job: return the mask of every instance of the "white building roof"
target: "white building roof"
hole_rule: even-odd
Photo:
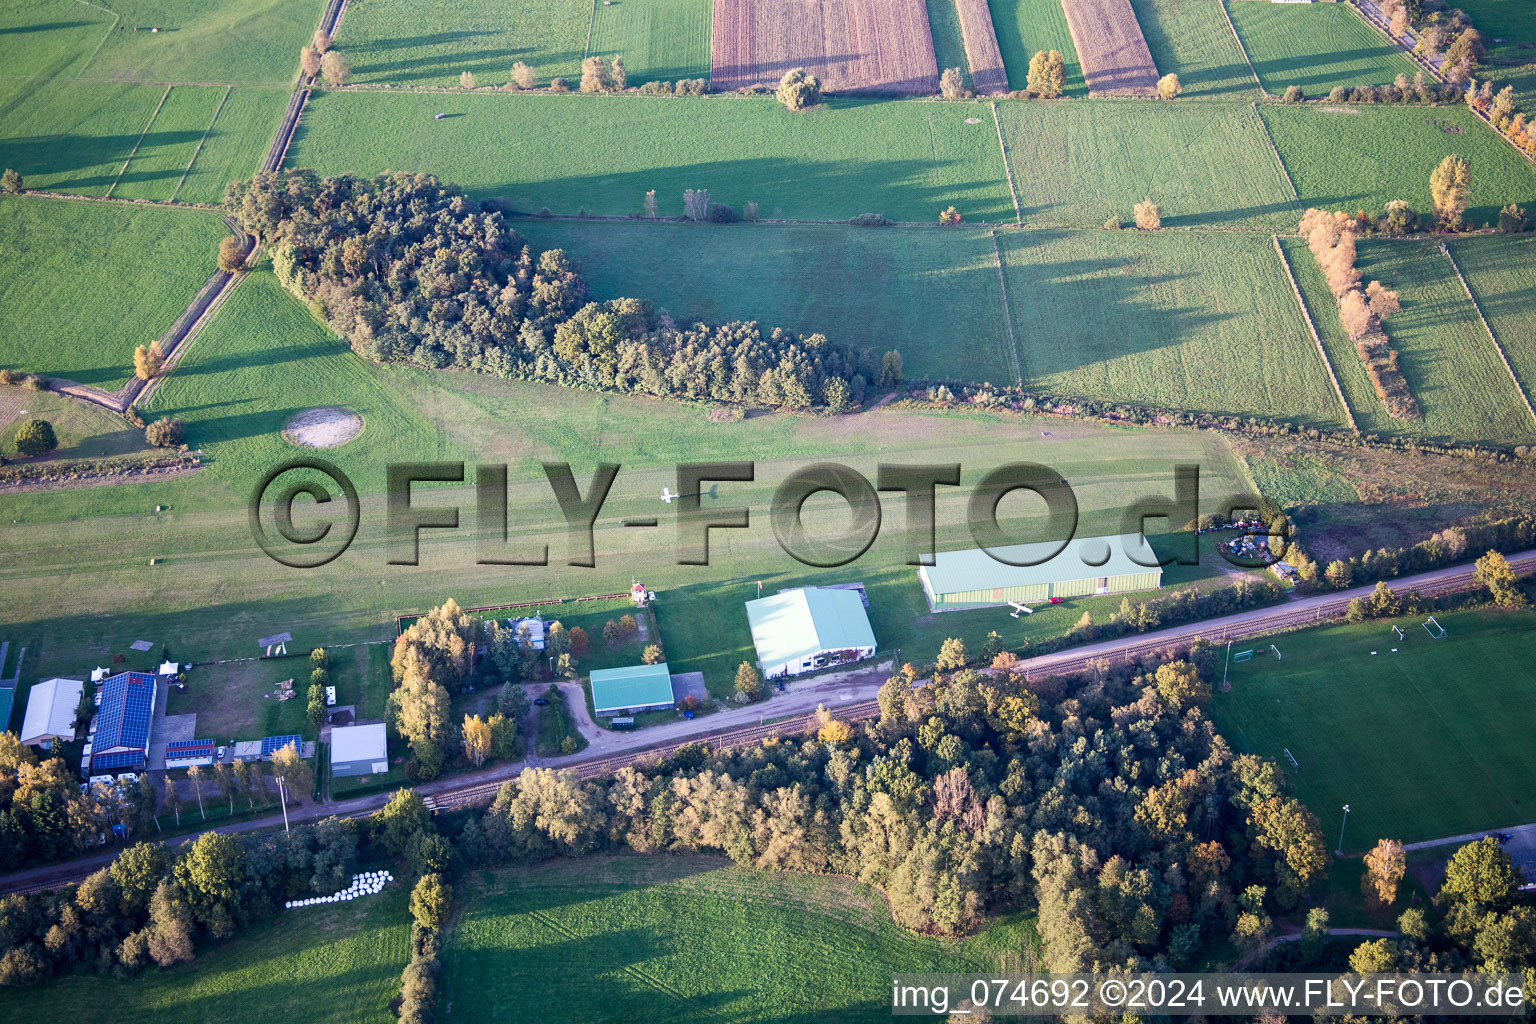
[[[75,711],[83,692],[83,681],[61,678],[53,678],[35,684],[30,691],[20,740],[24,744],[52,738],[72,736]]]
[[[387,744],[385,723],[378,723],[332,728],[330,734],[332,764],[360,761],[387,761]]]
[[[846,589],[806,587],[747,602],[746,609],[755,646],[762,664],[769,668],[782,664],[796,662],[824,651],[875,647],[875,641],[859,592]]]

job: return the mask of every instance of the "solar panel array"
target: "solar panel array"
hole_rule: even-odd
[[[172,741],[167,744],[166,755],[167,759],[202,756],[210,756],[214,753],[215,747],[214,740],[194,740]]]
[[[143,763],[155,702],[155,676],[146,673],[122,671],[102,683],[100,706],[93,748],[104,753],[93,755],[91,769],[136,766]],[[125,763],[120,758],[130,758]],[[125,751],[116,748],[132,748]]]
[[[271,736],[263,738],[261,749],[261,759],[268,759],[276,752],[291,744],[302,753],[302,737],[296,734],[280,736]]]
[[[110,770],[124,770],[141,768],[145,763],[145,756],[143,750],[133,750],[93,755],[91,763],[91,770],[94,775]]]

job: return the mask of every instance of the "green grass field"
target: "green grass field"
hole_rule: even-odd
[[[219,217],[210,213],[131,207],[74,201],[8,197],[0,203],[0,333],[5,339],[4,362],[12,368],[114,389],[131,374],[133,347],[157,339],[173,322],[213,270],[217,243],[229,233]]]
[[[1301,767],[1291,773],[1297,793],[1319,817],[1331,845],[1336,843],[1345,802],[1351,807],[1344,849],[1361,852],[1383,837],[1409,842],[1528,822],[1536,803],[1536,750],[1529,740],[1536,723],[1536,613],[1484,611],[1439,616],[1449,636],[1432,641],[1418,618],[1396,620],[1407,635],[1399,642],[1387,621],[1327,628],[1275,638],[1284,660],[1258,657],[1231,667],[1231,692],[1216,694],[1211,714],[1218,728],[1241,750],[1255,752],[1289,767],[1284,751],[1288,748]]]
[[[224,187],[231,181],[249,177],[259,166],[275,134],[289,98],[288,91],[275,89],[237,88],[231,92],[210,128],[183,183],[173,197],[184,202],[222,203]]]
[[[282,911],[225,942],[204,942],[195,961],[167,971],[152,967],[140,976],[118,979],[86,973],[51,979],[38,987],[0,989],[0,1015],[15,1020],[85,1014],[128,1024],[164,1022],[168,1016],[227,1021],[277,1018],[355,1024],[388,1024],[396,1019],[388,1005],[399,993],[400,974],[409,957],[408,891],[397,881],[378,894],[357,901]]]
[[[1335,303],[1309,251],[1299,239],[1283,240],[1296,277],[1362,431],[1494,443],[1529,443],[1536,435],[1536,429],[1451,266],[1434,243],[1362,242],[1358,265],[1366,280],[1376,279],[1399,292],[1403,309],[1386,322],[1387,333],[1400,355],[1400,365],[1424,416],[1418,420],[1399,420],[1388,416],[1337,316]]]
[[[937,66],[940,71],[953,67],[959,67],[968,87],[970,84],[970,67],[964,48],[964,42],[957,9],[954,0],[927,0],[926,6]]]
[[[1217,0],[1130,0],[1159,73],[1178,73],[1184,98],[1246,98],[1256,93],[1256,82]]]
[[[1292,5],[1234,1],[1225,5],[1266,91],[1279,94],[1291,85],[1299,85],[1310,97],[1325,94],[1336,86],[1378,85],[1390,83],[1400,73],[1412,78],[1418,67],[1345,4],[1329,3]]]
[[[172,89],[110,193],[113,198],[163,201],[171,199],[191,165],[205,134],[209,130],[227,92],[227,87],[199,87],[179,86]]]
[[[1056,0],[988,0],[994,27],[1011,90],[1026,90],[1030,58],[1038,51],[1058,50],[1062,54],[1066,73],[1066,96],[1086,97],[1087,90],[1073,40],[1061,4]]]
[[[908,379],[1017,382],[1015,358],[1009,341],[992,241],[986,231],[963,227],[952,229],[860,229],[814,225],[775,226],[589,222],[519,219],[513,225],[539,248],[564,248],[578,261],[594,297],[643,296],[682,322],[751,319],[803,333],[818,332],[855,350],[900,350]],[[679,273],[679,252],[691,254],[685,273]]]
[[[113,0],[109,6],[120,17],[78,76],[89,80],[279,85],[293,82],[298,72],[298,52],[318,26],[324,3],[319,0]]]
[[[1259,108],[1305,207],[1378,211],[1390,200],[1405,200],[1423,215],[1432,210],[1429,186],[1430,174],[1446,155],[1457,154],[1470,161],[1472,175],[1468,221],[1477,226],[1496,221],[1499,208],[1512,201],[1528,207],[1536,204],[1536,168],[1461,106],[1427,108],[1378,106],[1341,108],[1269,105]]]
[[[4,117],[0,133],[0,162],[22,174],[26,188],[102,196],[111,188],[142,135],[149,149],[194,145],[207,123],[195,129],[161,134],[145,132],[166,88],[154,85],[51,82],[20,98]]]
[[[26,418],[35,417],[45,419],[53,426],[60,445],[54,454],[61,459],[105,458],[123,461],[138,461],[132,457],[154,450],[146,444],[142,432],[132,427],[121,418],[98,406],[82,402],[51,392],[41,392],[20,388],[0,388],[0,455],[13,456],[15,432]]]
[[[964,940],[941,940],[913,935],[895,926],[880,895],[848,880],[748,871],[713,858],[604,856],[492,873],[460,885],[467,906],[446,943],[443,1010],[450,1019],[469,1022],[721,1021],[888,1020],[889,977],[903,971],[992,971],[1034,963],[1036,942],[1028,920],[1005,919]]]
[[[1292,224],[1300,214],[1261,126],[1249,105],[1151,104],[1143,101],[1104,101],[1070,104],[1012,103],[998,106],[1025,223],[1098,228],[1111,216],[1130,224],[1134,204],[1149,196],[1160,205],[1164,226],[1233,225],[1276,227]]]
[[[622,57],[630,87],[654,80],[671,81],[686,78],[709,78],[710,72],[711,0],[651,0],[645,3],[620,2],[609,6],[595,4],[588,53],[609,58]]]
[[[1468,0],[1457,5],[1465,12],[1484,38],[1487,56],[1477,73],[1478,80],[1492,80],[1496,92],[1507,85],[1515,87],[1518,108],[1526,111],[1529,117],[1536,105],[1536,53],[1532,50],[1536,41],[1536,9],[1521,0]]]
[[[1066,395],[1272,417],[1322,426],[1341,426],[1343,416],[1268,237],[1236,234],[1029,231],[1003,234],[1010,303],[1027,387]]]
[[[388,169],[432,172],[478,197],[505,196],[518,210],[627,216],[640,211],[646,190],[656,189],[662,216],[682,215],[684,189],[708,189],[715,201],[736,205],[756,201],[764,218],[843,219],[871,210],[899,220],[936,221],[940,210],[953,203],[969,221],[1013,219],[994,127],[972,105],[911,102],[835,101],[797,116],[768,98],[668,98],[526,95],[419,95],[334,93],[317,95],[310,103],[288,158],[288,165],[312,167],[327,174],[351,171],[368,174]],[[463,115],[433,120],[436,111]]]
[[[1477,301],[1527,394],[1536,402],[1536,264],[1531,257],[1536,254],[1528,240],[1507,236],[1458,239],[1450,248]]]
[[[533,68],[544,86],[555,76],[564,76],[576,85],[594,11],[592,0],[554,0],[545,4],[529,0],[493,3],[486,0],[359,0],[349,4],[334,45],[348,55],[355,81],[399,83],[422,86],[458,86],[461,72],[472,72],[480,85],[501,85],[510,80],[512,65],[520,60]]]

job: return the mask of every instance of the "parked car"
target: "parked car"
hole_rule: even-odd
[[[544,698],[537,698],[532,702],[537,706],[549,706],[550,703],[548,699]]]
[[[1491,834],[1500,844],[1505,844],[1509,842],[1513,839],[1512,833],[1503,832]]]
[[[219,746],[217,749],[217,761],[223,761],[226,755],[227,747],[225,746]]]

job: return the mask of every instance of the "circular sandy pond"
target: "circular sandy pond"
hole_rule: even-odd
[[[339,447],[354,439],[363,429],[363,418],[356,413],[343,407],[331,406],[310,409],[297,413],[283,428],[282,435],[286,441],[297,446],[322,449]]]

